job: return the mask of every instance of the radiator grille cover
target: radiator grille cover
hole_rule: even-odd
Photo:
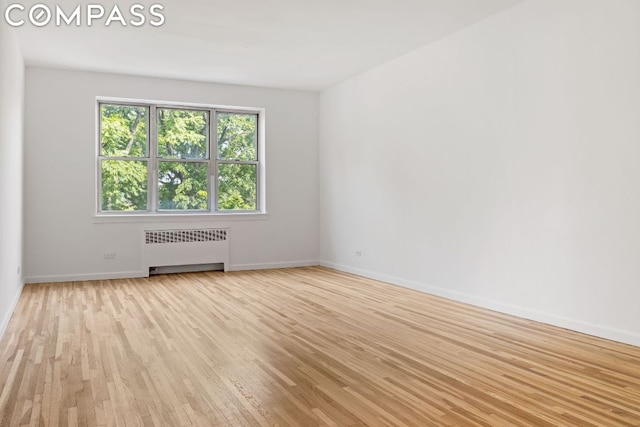
[[[181,230],[155,230],[145,231],[145,242],[147,245],[154,244],[191,243],[192,242],[204,242],[227,241],[227,229],[183,229]]]

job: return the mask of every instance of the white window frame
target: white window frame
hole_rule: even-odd
[[[96,105],[96,200],[94,217],[98,219],[139,218],[159,217],[166,219],[173,217],[180,218],[209,216],[250,217],[267,215],[266,207],[265,130],[265,108],[258,108],[157,101],[104,97],[97,97]],[[193,110],[207,112],[208,118],[207,136],[208,140],[208,159],[171,159],[158,157],[157,109]],[[207,163],[209,172],[208,187],[208,210],[160,210],[158,198],[158,169],[161,161]],[[147,157],[127,157],[103,156],[101,152],[101,108],[102,104],[142,107],[147,109]],[[147,161],[147,211],[102,211],[102,160]],[[218,159],[217,113],[246,114],[257,115],[257,135],[256,160],[248,161],[224,160]],[[218,169],[220,164],[250,164],[256,166],[256,210],[220,210],[218,204]]]

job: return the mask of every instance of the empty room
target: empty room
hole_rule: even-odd
[[[0,2],[0,426],[640,426],[640,0],[169,0]]]

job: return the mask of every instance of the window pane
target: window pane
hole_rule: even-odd
[[[257,115],[253,114],[217,113],[217,120],[218,152],[218,159],[223,160],[231,160],[252,161],[257,160]]]
[[[257,210],[257,166],[252,164],[219,164],[219,178],[218,183],[219,187],[218,206],[220,210]]]
[[[101,195],[102,211],[147,211],[147,161],[111,160],[103,160],[101,163],[101,170],[102,182]]]
[[[101,131],[101,155],[106,156],[133,157],[147,157],[147,147],[148,111],[146,107],[119,105],[112,105],[102,104],[100,109]]]
[[[159,162],[159,210],[208,210],[208,164],[203,162]]]
[[[163,158],[188,159],[208,159],[207,120],[208,113],[204,111],[183,110],[169,109],[158,109],[158,157]]]

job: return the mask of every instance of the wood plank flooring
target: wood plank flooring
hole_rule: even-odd
[[[183,274],[140,279],[27,286],[0,346],[0,426],[432,426],[640,426],[640,349],[468,306],[320,267],[256,272]]]

